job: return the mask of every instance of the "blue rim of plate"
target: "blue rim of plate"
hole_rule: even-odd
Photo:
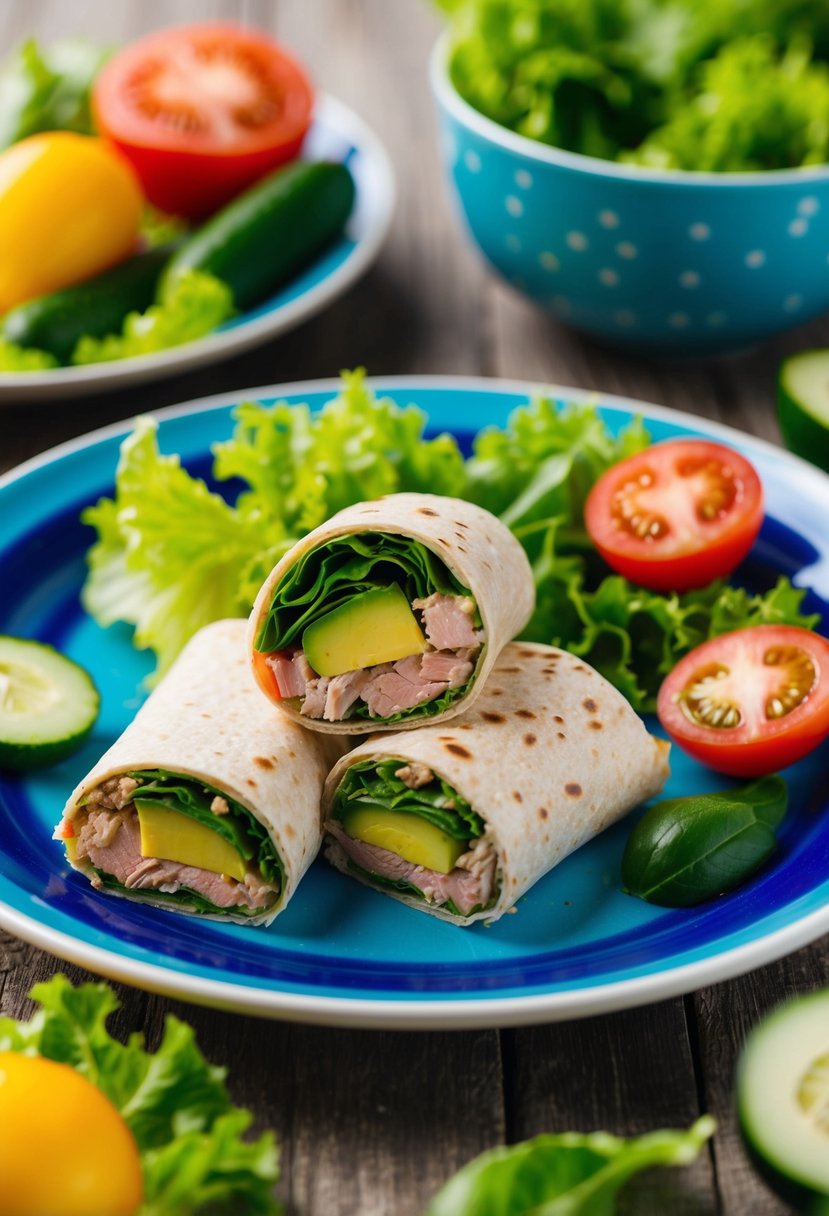
[[[659,1000],[746,972],[812,941],[829,930],[829,792],[824,787],[828,744],[786,773],[792,797],[778,859],[737,892],[696,910],[656,909],[621,893],[617,866],[628,828],[620,824],[568,857],[519,903],[518,912],[493,926],[458,929],[367,890],[317,861],[289,907],[268,929],[218,925],[100,895],[66,866],[49,833],[72,786],[128,721],[139,701],[135,687],[148,668],[119,627],[102,632],[83,615],[78,599],[85,549],[92,535],[76,520],[80,506],[110,491],[118,446],[131,427],[120,423],[52,450],[0,479],[0,510],[9,534],[0,546],[0,632],[28,633],[58,645],[89,666],[105,687],[101,731],[83,752],[44,774],[0,780],[0,925],[34,945],[105,976],[174,997],[248,1013],[323,1024],[394,1028],[462,1028],[560,1020]],[[509,411],[539,390],[566,401],[597,402],[612,429],[642,413],[655,439],[691,433],[722,440],[744,452],[758,467],[766,489],[768,518],[744,573],[749,584],[762,585],[782,571],[808,590],[807,606],[823,608],[829,624],[829,542],[820,532],[829,507],[829,477],[780,449],[721,425],[645,403],[558,386],[453,377],[392,377],[372,382],[374,390],[426,409],[430,431],[452,429],[463,445],[480,426],[504,421]],[[245,398],[324,402],[338,390],[331,380],[259,388],[158,411],[160,444],[201,474],[207,470],[209,444],[230,434],[232,405]],[[727,783],[675,751],[671,795],[720,788]]]
[[[325,94],[318,94],[314,119],[302,152],[306,157],[335,159],[347,164],[355,180],[356,201],[342,237],[269,300],[200,339],[164,351],[113,362],[22,373],[0,372],[0,404],[28,400],[46,400],[160,378],[230,357],[292,329],[337,299],[365,273],[377,256],[389,230],[395,203],[395,181],[390,159],[381,141],[366,123],[341,101]]]

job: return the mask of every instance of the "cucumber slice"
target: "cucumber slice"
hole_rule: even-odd
[[[778,418],[785,445],[792,451],[829,472],[829,349],[817,349],[802,352],[787,359],[781,365],[778,382]]]
[[[742,1133],[751,1159],[770,1186],[798,1211],[829,1213],[829,988],[809,996],[794,999],[770,1015],[750,1034],[737,1071],[737,1104]]]
[[[100,696],[87,671],[49,646],[35,641],[0,635],[0,769],[27,770],[56,763],[77,749],[93,728],[99,712]]]

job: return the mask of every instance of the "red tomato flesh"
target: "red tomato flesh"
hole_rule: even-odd
[[[829,736],[829,640],[799,626],[754,626],[715,638],[694,649],[680,661],[661,686],[656,709],[662,725],[679,746],[712,769],[736,776],[761,776],[778,770],[801,759]]]
[[[161,210],[193,219],[209,215],[260,178],[297,154],[312,119],[313,91],[306,73],[284,49],[267,35],[232,24],[215,23],[166,29],[137,41],[113,56],[99,73],[93,89],[93,113],[99,129],[133,164],[149,201]]]
[[[593,543],[611,568],[638,585],[663,592],[682,591],[700,587],[731,573],[749,552],[763,520],[763,494],[759,478],[751,463],[734,450],[707,441],[690,439],[662,442],[615,465],[598,480],[588,497],[585,509],[585,525]]]

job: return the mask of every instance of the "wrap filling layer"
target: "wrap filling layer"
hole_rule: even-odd
[[[63,840],[72,861],[91,867],[93,885],[117,890],[134,897],[149,896],[210,914],[257,915],[277,904],[284,884],[283,866],[269,834],[250,811],[217,789],[195,779],[163,770],[142,770],[110,777],[86,793],[75,817],[60,824],[57,835]]]
[[[495,845],[481,818],[455,789],[425,765],[392,758],[362,761],[348,768],[335,794],[331,818],[323,825],[337,847],[347,856],[349,866],[373,884],[405,891],[457,915],[468,916],[494,906],[498,896],[499,878]]]
[[[486,639],[476,602],[435,553],[412,538],[382,532],[340,536],[307,552],[292,566],[276,589],[254,645],[271,671],[279,699],[295,702],[303,716],[331,721],[359,718],[396,722],[411,717],[440,713],[470,689]]]

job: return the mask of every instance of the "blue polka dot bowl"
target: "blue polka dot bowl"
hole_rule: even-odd
[[[829,166],[782,171],[723,174],[649,170],[588,157],[544,145],[506,129],[479,113],[459,96],[448,75],[449,41],[444,35],[432,56],[431,79],[439,117],[442,154],[467,229],[490,264],[510,283],[561,319],[605,342],[671,356],[711,355],[745,347],[829,310]]]

